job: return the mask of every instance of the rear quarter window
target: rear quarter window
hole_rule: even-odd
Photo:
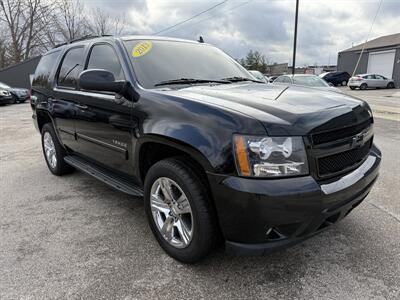
[[[60,54],[60,51],[56,51],[51,53],[43,55],[36,69],[34,77],[32,84],[34,86],[42,86],[47,85],[48,81],[49,81],[49,77],[53,69],[55,68],[57,60]]]
[[[67,51],[63,58],[59,72],[57,80],[58,85],[62,87],[73,88],[77,88],[77,82],[78,76],[81,70],[83,65],[84,51],[84,47],[75,47],[77,48],[72,48]]]

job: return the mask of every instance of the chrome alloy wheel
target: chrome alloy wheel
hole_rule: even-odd
[[[52,137],[50,133],[46,131],[43,138],[45,154],[47,162],[48,162],[52,169],[56,168],[57,164],[56,150],[55,147]]]
[[[153,218],[159,231],[165,240],[171,245],[177,248],[186,248],[190,243],[193,236],[193,215],[189,201],[183,191],[176,182],[166,177],[160,177],[152,184],[150,199],[150,205]]]

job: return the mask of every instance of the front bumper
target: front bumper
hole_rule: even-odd
[[[208,174],[209,180],[212,190],[222,233],[226,240],[226,250],[238,254],[262,254],[286,247],[304,240],[322,231],[343,218],[367,196],[378,176],[381,154],[378,148],[373,146],[368,157],[360,167],[338,179],[321,182],[310,176],[282,179],[252,179]]]
[[[2,96],[4,97],[0,97],[0,104],[11,104],[13,103],[13,99],[12,96]]]

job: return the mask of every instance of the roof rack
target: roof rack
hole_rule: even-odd
[[[56,48],[70,44],[81,41],[86,40],[102,37],[114,36],[112,35],[104,34],[102,35],[86,35],[82,37],[75,39],[62,43],[56,45],[53,49]]]

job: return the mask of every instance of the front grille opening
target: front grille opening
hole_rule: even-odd
[[[321,224],[317,230],[318,231],[323,229],[327,227],[332,225],[337,222],[340,216],[340,212],[337,213],[325,219],[325,221]]]
[[[317,145],[334,141],[342,139],[353,136],[361,132],[372,124],[372,118],[369,119],[361,123],[354,126],[347,127],[340,129],[313,134],[312,137],[312,141],[314,145]]]
[[[352,167],[353,166],[357,165],[364,160],[367,156],[369,152],[372,145],[372,139],[366,143],[362,146],[358,148],[353,149],[339,153],[317,159],[319,175],[324,176],[342,171]]]

